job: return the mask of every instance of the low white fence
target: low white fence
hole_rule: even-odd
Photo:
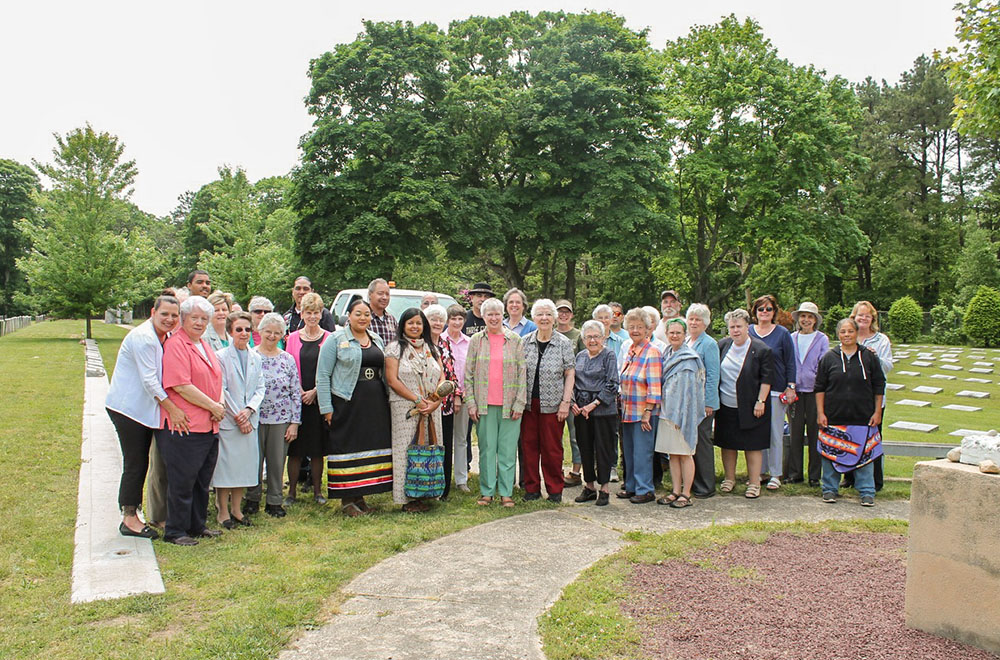
[[[0,336],[6,335],[28,326],[32,323],[33,316],[17,316],[19,317],[0,318]]]

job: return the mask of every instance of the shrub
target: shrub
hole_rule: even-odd
[[[916,300],[909,296],[905,296],[896,300],[891,306],[888,313],[889,325],[892,331],[892,338],[898,342],[913,342],[919,338],[923,324],[923,312]]]
[[[966,338],[961,326],[964,314],[960,307],[938,304],[930,310],[932,322],[931,335],[931,341],[936,344],[955,345],[965,344]]]
[[[977,345],[992,346],[1000,344],[1000,291],[986,286],[980,286],[968,305],[963,322],[963,328],[967,336]]]
[[[824,325],[822,329],[829,335],[833,336],[836,323],[842,319],[850,316],[851,308],[840,304],[836,304],[828,307],[824,315]]]

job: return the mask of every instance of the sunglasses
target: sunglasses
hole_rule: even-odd
[[[264,314],[268,313],[269,310],[263,310],[257,309],[259,310],[252,310],[251,313],[254,314]]]
[[[251,328],[243,327],[236,327],[238,328],[233,328],[232,332],[235,333],[251,332]]]
[[[759,312],[773,312],[774,308],[769,306],[767,307],[760,307],[756,310]]]

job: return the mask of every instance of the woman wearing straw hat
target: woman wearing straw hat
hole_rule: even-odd
[[[796,364],[796,390],[798,398],[789,409],[790,431],[789,444],[784,454],[783,472],[785,481],[793,483],[803,481],[806,473],[803,468],[803,444],[808,446],[808,477],[810,486],[818,486],[821,476],[821,458],[817,450],[817,413],[814,386],[819,362],[829,349],[829,338],[823,333],[818,331],[823,319],[816,304],[807,301],[802,303],[792,314],[797,330],[791,334]]]

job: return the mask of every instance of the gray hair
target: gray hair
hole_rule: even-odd
[[[282,334],[285,332],[287,326],[282,315],[275,312],[267,312],[260,321],[257,328],[258,332],[262,332],[265,327],[271,325],[276,325],[280,327]]]
[[[508,290],[503,296],[502,299],[505,306],[512,295],[518,295],[521,299],[522,305],[527,305],[527,298],[523,291],[518,288],[514,287]]]
[[[439,304],[432,304],[423,310],[425,317],[429,320],[433,317],[439,318],[446,322],[448,317],[446,308]]]
[[[692,303],[688,308],[684,317],[695,316],[702,320],[706,327],[710,326],[711,322],[711,313],[709,307],[702,303]]]
[[[630,321],[640,321],[648,329],[655,327],[655,323],[653,321],[646,308],[640,308],[636,307],[629,310],[626,314],[623,320],[626,327]]]
[[[482,315],[484,316],[489,312],[496,311],[503,314],[504,309],[504,305],[502,301],[492,296],[482,303],[480,310]]]
[[[273,311],[274,307],[273,303],[265,297],[261,296],[253,296],[248,305],[247,311],[253,312],[256,309],[261,309],[269,311]]]
[[[374,278],[369,284],[367,289],[369,296],[373,294],[376,287],[380,284],[384,284],[388,287],[388,282],[382,278]]]
[[[545,298],[541,298],[534,302],[531,308],[531,315],[533,319],[538,313],[544,309],[548,309],[554,318],[557,314],[555,304],[551,299]]]
[[[610,315],[614,314],[611,308],[608,304],[598,304],[594,309],[592,313],[592,318],[596,319],[598,314],[604,312]]]
[[[643,306],[642,309],[650,316],[652,320],[649,326],[655,328],[659,323],[661,319],[661,315],[659,310],[652,306]]]
[[[604,324],[598,321],[592,319],[584,322],[581,328],[581,335],[585,335],[589,331],[597,331],[602,338],[602,340],[605,336],[605,331]]]
[[[725,314],[724,320],[727,327],[732,321],[742,321],[749,326],[751,322],[750,314],[745,310],[741,308],[737,308]]]
[[[214,306],[205,298],[201,296],[190,296],[180,304],[180,315],[182,323],[186,317],[195,311],[201,311],[211,318],[214,313]]]
[[[838,336],[841,328],[844,324],[851,324],[854,328],[856,332],[858,329],[858,325],[855,319],[851,317],[847,317],[842,319],[837,323],[835,332]],[[182,307],[182,317],[183,315],[183,305]]]

